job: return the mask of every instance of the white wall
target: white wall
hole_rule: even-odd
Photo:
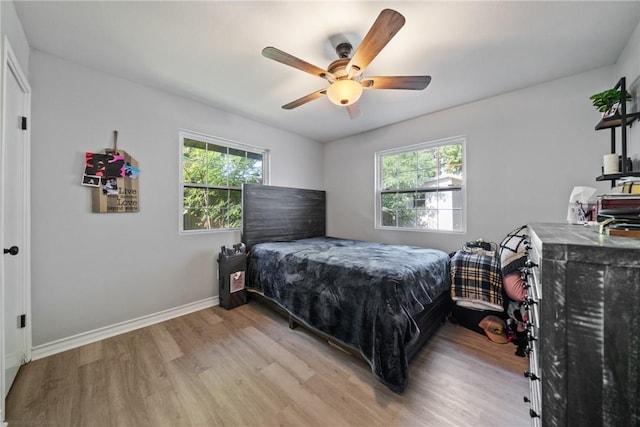
[[[12,48],[20,66],[25,75],[28,75],[29,55],[29,46],[22,26],[17,15],[13,1],[2,0],[0,3],[0,16],[1,30],[3,37],[6,36]]]
[[[330,143],[325,148],[325,188],[328,200],[328,233],[334,236],[433,247],[448,251],[458,250],[465,241],[478,238],[498,242],[515,227],[531,222],[565,222],[568,198],[573,187],[582,185],[596,187],[600,193],[610,188],[608,183],[596,183],[595,177],[601,174],[602,156],[609,150],[609,131],[593,131],[600,117],[588,98],[592,94],[611,86],[617,81],[612,67],[607,67],[424,116],[398,124]],[[382,231],[374,229],[374,152],[381,150],[454,136],[466,135],[467,234],[450,234],[427,232]],[[429,96],[428,88],[423,96]]]
[[[639,23],[620,56],[615,66],[616,76],[620,77],[625,76],[628,91],[631,93],[634,99],[630,106],[630,111],[635,112],[640,111],[640,23]],[[634,171],[640,170],[640,130],[637,121],[628,130],[627,136],[628,140],[628,157],[632,158]],[[621,150],[619,142],[617,148],[618,152]],[[608,89],[611,85],[602,89]]]
[[[179,155],[178,130],[182,128],[267,148],[271,151],[271,184],[316,189],[323,187],[323,169],[317,159],[322,157],[322,146],[312,141],[178,97],[94,71],[37,51],[31,52],[32,113],[32,266],[33,342],[35,346],[218,295],[216,260],[221,246],[240,242],[240,232],[184,236],[178,234],[178,177]],[[140,169],[140,213],[91,214],[90,189],[80,185],[85,151],[97,151],[111,146],[113,129],[119,131],[118,146],[138,160]]]

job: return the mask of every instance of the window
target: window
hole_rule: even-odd
[[[376,153],[376,228],[389,229],[465,232],[464,189],[464,153],[465,139],[461,137],[453,138],[384,151]]]
[[[267,167],[267,151],[254,147],[209,136],[185,132],[180,132],[181,152],[181,222],[180,231],[185,232],[200,232],[204,231],[240,229],[242,224],[242,184],[247,183],[261,184],[265,182]]]

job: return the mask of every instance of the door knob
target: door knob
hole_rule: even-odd
[[[13,246],[8,249],[5,248],[4,250],[4,254],[10,253],[8,254],[12,255],[17,255],[19,251],[19,249],[17,246]]]

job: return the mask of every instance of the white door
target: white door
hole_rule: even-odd
[[[2,144],[0,168],[0,186],[2,206],[0,210],[0,237],[4,252],[0,264],[2,273],[0,278],[2,302],[1,306],[2,338],[1,350],[2,356],[2,420],[5,416],[4,405],[5,399],[21,364],[30,359],[31,336],[30,331],[26,326],[29,321],[30,279],[30,260],[29,161],[30,151],[29,146],[28,119],[30,107],[30,88],[5,37],[4,44],[3,73]]]

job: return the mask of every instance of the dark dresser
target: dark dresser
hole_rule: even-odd
[[[579,225],[534,223],[529,225],[528,263],[523,272],[528,284],[528,296],[524,304],[529,313],[528,335],[530,368],[525,374],[530,384],[530,395],[524,398],[529,404],[533,425],[552,426],[640,426],[640,243],[640,239],[600,235],[597,229]]]

